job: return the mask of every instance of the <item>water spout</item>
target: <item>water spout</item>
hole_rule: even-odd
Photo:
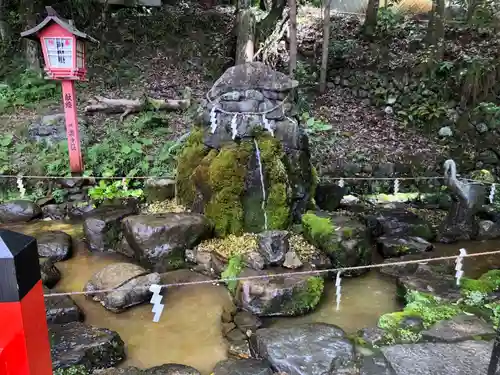
[[[265,208],[266,204],[266,195],[264,179],[263,170],[260,153],[260,151],[257,140],[254,137],[254,142],[256,150],[256,157],[259,169],[260,178],[262,190],[262,200],[261,207],[263,212],[264,218],[264,230],[268,230],[268,220],[267,213]]]

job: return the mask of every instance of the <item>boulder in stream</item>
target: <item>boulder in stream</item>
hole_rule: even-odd
[[[318,211],[319,212],[308,212],[302,216],[302,222],[304,230],[304,237],[315,246],[321,250],[330,257],[334,268],[350,267],[367,265],[371,263],[372,253],[369,235],[367,227],[356,218]],[[351,270],[343,273],[346,276],[357,276],[365,273],[369,270]]]
[[[102,289],[117,289],[112,292],[92,295],[93,300],[100,302],[105,308],[115,313],[119,313],[135,305],[145,302],[151,295],[149,288],[152,284],[160,284],[160,275],[157,273],[150,273],[140,266],[129,263],[115,263],[105,267],[95,274],[89,282],[84,286],[84,291],[89,292]]]
[[[85,216],[83,227],[84,231],[89,247],[93,251],[104,251],[115,250],[121,238],[121,223],[124,218],[135,213],[135,209],[132,207],[116,206],[103,206],[91,211],[88,215]]]
[[[38,249],[38,253],[40,257],[45,257],[49,258],[55,262],[65,260],[71,257],[72,253],[72,239],[70,235],[62,231],[50,231],[42,234],[36,237]]]
[[[202,215],[190,213],[163,213],[152,215],[141,215],[129,216],[123,221],[124,229],[124,235],[128,243],[135,253],[135,258],[145,267],[157,272],[165,272],[174,269],[180,268],[184,265],[186,249],[190,249],[194,247],[203,240],[211,236],[212,232],[212,227],[208,219]]]
[[[42,214],[41,208],[35,203],[31,201],[27,200],[13,200],[0,204],[0,223],[12,223],[27,222],[31,220],[41,216]]]
[[[377,239],[377,249],[380,254],[385,258],[397,257],[399,256],[413,254],[418,254],[429,251],[433,250],[433,245],[427,241],[422,238],[418,237],[394,237],[382,236]]]
[[[324,286],[324,280],[318,276],[313,276],[292,275],[278,277],[250,279],[240,281],[237,294],[238,303],[242,309],[246,310],[257,316],[295,316],[302,315],[315,309],[323,294]],[[287,272],[285,269],[275,268],[264,271],[258,271],[246,268],[239,276],[243,277],[279,273],[283,273]]]
[[[414,213],[402,208],[391,209],[390,207],[386,209],[381,209],[374,214],[365,215],[366,224],[374,237],[384,236],[399,237],[405,236],[420,237],[428,241],[432,240],[435,236],[435,235],[430,225],[424,220]]]
[[[422,332],[422,336],[424,340],[438,342],[455,342],[473,340],[480,338],[484,340],[491,340],[495,338],[496,333],[492,326],[488,324],[484,321],[477,317],[472,315],[460,314],[448,320],[439,321],[427,330]]]
[[[394,370],[396,375],[446,375],[455,374],[482,375],[486,374],[491,355],[492,347],[492,342],[478,340],[476,341],[465,341],[457,343],[429,343],[403,344],[381,347],[381,351],[388,362]]]
[[[81,310],[78,306],[73,300],[70,296],[59,296],[47,297],[44,298],[45,304],[47,323],[50,324],[64,324],[72,322],[83,321],[83,314]],[[45,287],[44,288],[44,294],[56,293],[51,290]]]
[[[285,255],[288,251],[290,247],[289,240],[290,236],[289,232],[281,230],[274,230],[270,231],[260,232],[258,236],[260,252],[264,257],[267,265],[276,266],[281,266],[285,260]]]
[[[94,327],[78,322],[71,322],[71,323],[60,325],[53,325],[49,327],[49,333],[51,341],[51,348],[53,367],[54,370],[68,368],[79,365],[83,366],[86,370],[90,372],[95,369],[99,369],[111,367],[120,363],[125,357],[125,353],[124,342],[116,332],[107,329]]]
[[[142,370],[135,367],[117,368],[111,368],[102,370],[98,370],[94,371],[93,375],[200,375],[200,373],[195,369],[189,366],[177,364],[166,364],[162,365],[147,369]]]
[[[53,288],[61,279],[61,274],[57,267],[56,267],[51,259],[47,258],[39,258],[40,266],[41,278],[43,285],[49,288]]]
[[[270,364],[266,361],[255,359],[227,359],[229,360],[224,360],[218,363],[213,370],[213,375],[273,375],[273,371],[270,367]]]
[[[337,326],[320,323],[313,323],[284,328],[266,328],[257,330],[251,338],[252,347],[260,357],[269,361],[275,371],[285,373],[289,375],[334,374],[349,374],[354,373],[354,369],[356,358],[354,347],[351,341],[347,339],[345,332]]]

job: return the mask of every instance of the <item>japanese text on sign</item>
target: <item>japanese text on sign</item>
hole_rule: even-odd
[[[73,128],[73,124],[68,124],[68,129],[69,129],[68,133],[70,141],[70,150],[72,151],[76,151],[77,149],[76,145],[75,132]]]
[[[72,98],[71,94],[65,94],[64,101],[65,108],[67,108],[71,109],[73,106],[72,102]]]

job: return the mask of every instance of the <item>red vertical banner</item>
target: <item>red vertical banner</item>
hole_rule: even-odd
[[[81,174],[84,168],[80,145],[80,141],[78,125],[78,120],[76,102],[75,82],[71,80],[63,80],[62,82],[63,102],[65,114],[67,136],[68,140],[68,146],[71,172],[74,173]]]

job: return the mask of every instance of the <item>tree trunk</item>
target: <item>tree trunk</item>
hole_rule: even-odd
[[[320,93],[324,93],[326,89],[327,71],[328,58],[329,50],[330,28],[330,10],[331,0],[325,0],[324,8],[323,23],[323,36],[322,55],[320,72],[320,76],[319,87]]]
[[[26,39],[23,42],[23,46],[24,50],[26,63],[28,68],[42,74],[41,64],[39,56],[39,46],[37,42]],[[36,15],[35,11],[37,2],[34,0],[20,0],[19,12],[24,30],[29,29],[34,27],[37,23]]]
[[[290,58],[289,63],[289,73],[291,78],[294,78],[297,65],[297,0],[289,0],[289,54]]]
[[[431,55],[430,64],[432,65],[436,62],[442,60],[444,53],[444,22],[445,4],[445,0],[433,0],[432,16],[428,29],[427,34],[427,38],[428,45],[431,51]]]
[[[10,33],[8,25],[6,21],[5,20],[5,10],[6,8],[4,0],[0,0],[0,41],[7,42],[10,38]]]
[[[362,33],[367,39],[372,39],[375,33],[377,25],[378,17],[378,12],[380,4],[380,0],[369,0],[367,7],[365,21],[362,28]]]
[[[256,20],[252,10],[250,7],[240,7],[237,16],[237,23],[236,27],[237,37],[236,53],[235,60],[235,65],[244,64],[244,63],[253,61],[255,50],[255,32]]]

